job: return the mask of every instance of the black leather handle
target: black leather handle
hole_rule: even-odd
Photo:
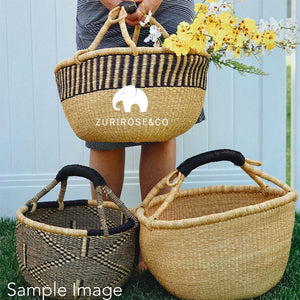
[[[219,149],[221,150],[216,150],[203,153],[192,157],[186,160],[177,167],[177,171],[178,169],[186,178],[190,173],[191,171],[198,167],[208,163],[222,161],[229,161],[238,166],[242,166],[245,162],[245,158],[240,152],[228,149]]]
[[[124,7],[125,11],[129,14],[130,14],[134,13],[137,9],[137,6],[135,2],[131,1],[122,1],[124,2],[120,2],[119,5],[120,7]]]
[[[85,166],[79,165],[73,164],[75,165],[68,165],[62,168],[58,173],[55,179],[59,182],[63,181],[68,179],[69,176],[76,176],[83,177],[93,182],[94,187],[106,185],[106,183],[103,177],[95,170],[91,168]]]

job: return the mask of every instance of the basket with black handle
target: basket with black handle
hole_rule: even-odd
[[[147,266],[157,280],[170,292],[183,299],[203,299],[207,300],[246,299],[258,296],[266,292],[278,283],[283,275],[288,261],[295,216],[295,202],[297,198],[297,193],[285,183],[266,173],[256,168],[260,163],[245,159],[243,155],[236,151],[224,149],[204,153],[186,160],[172,173],[161,180],[150,192],[137,210],[137,216],[140,222],[140,242],[141,252]],[[185,178],[193,169],[204,164],[223,160],[232,162],[243,169],[258,185],[226,186],[212,186],[183,190],[179,189]],[[166,186],[173,187],[169,193],[161,195],[156,195]],[[269,181],[278,187],[272,187],[267,185],[262,179]]]
[[[138,242],[138,221],[132,213],[109,188],[101,175],[93,169],[78,165],[68,165],[61,169],[54,180],[16,212],[17,220],[16,233],[17,255],[20,269],[25,279],[30,285],[41,289],[47,287],[62,287],[66,289],[65,299],[76,299],[85,295],[85,298],[93,298],[105,288],[122,287],[129,277],[136,263]],[[64,201],[64,197],[67,185],[68,176],[79,176],[91,180],[96,190],[97,200],[86,200]],[[57,201],[43,202],[38,202],[43,196],[56,186],[61,181],[61,188]],[[111,201],[102,201],[102,193],[103,191]],[[57,293],[54,298],[59,298]],[[53,292],[50,296],[54,296]]]
[[[203,105],[207,82],[207,73],[209,65],[209,56],[206,52],[200,54],[193,51],[184,56],[179,56],[164,47],[136,47],[141,25],[135,26],[134,35],[130,37],[125,22],[127,5],[117,7],[110,11],[108,18],[89,48],[77,51],[72,59],[67,59],[57,64],[55,71],[56,81],[62,106],[66,117],[75,134],[81,139],[93,142],[156,142],[168,140],[185,132],[193,126],[199,117]],[[97,49],[109,27],[114,23],[119,23],[122,35],[128,47]],[[160,28],[164,38],[168,37],[168,32],[151,16],[150,23]],[[133,5],[130,0],[129,5]]]

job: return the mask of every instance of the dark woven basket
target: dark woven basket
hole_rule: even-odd
[[[64,299],[91,298],[103,298],[97,296],[105,288],[123,287],[136,263],[138,240],[138,221],[134,216],[106,185],[104,179],[93,169],[77,165],[71,165],[63,168],[52,182],[25,205],[17,211],[17,218],[16,237],[18,262],[24,278],[30,285],[42,289],[48,287],[53,290],[50,297],[60,298],[58,294],[54,294],[55,288],[63,287],[67,290]],[[67,183],[68,176],[81,176],[91,180],[96,188],[97,200],[89,200],[63,201]],[[59,194],[58,201],[37,203],[38,200],[56,186],[61,181],[61,189]],[[106,193],[113,202],[102,201],[102,192]]]

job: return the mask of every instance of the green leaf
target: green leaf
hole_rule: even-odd
[[[230,59],[225,60],[221,60],[222,54],[218,53],[216,53],[211,57],[211,61],[213,61],[215,65],[218,69],[221,69],[223,65],[224,66],[231,68],[238,71],[243,77],[247,74],[251,74],[263,76],[269,75],[260,69],[253,66],[249,66],[236,60]]]

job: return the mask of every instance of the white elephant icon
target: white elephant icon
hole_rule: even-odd
[[[148,100],[146,94],[140,89],[139,89],[132,85],[130,85],[122,88],[118,91],[116,93],[113,98],[113,106],[114,110],[121,111],[119,110],[121,109],[116,106],[118,102],[122,101],[123,103],[124,111],[127,112],[131,112],[131,109],[132,105],[136,104],[139,106],[140,112],[146,112],[148,107]]]

